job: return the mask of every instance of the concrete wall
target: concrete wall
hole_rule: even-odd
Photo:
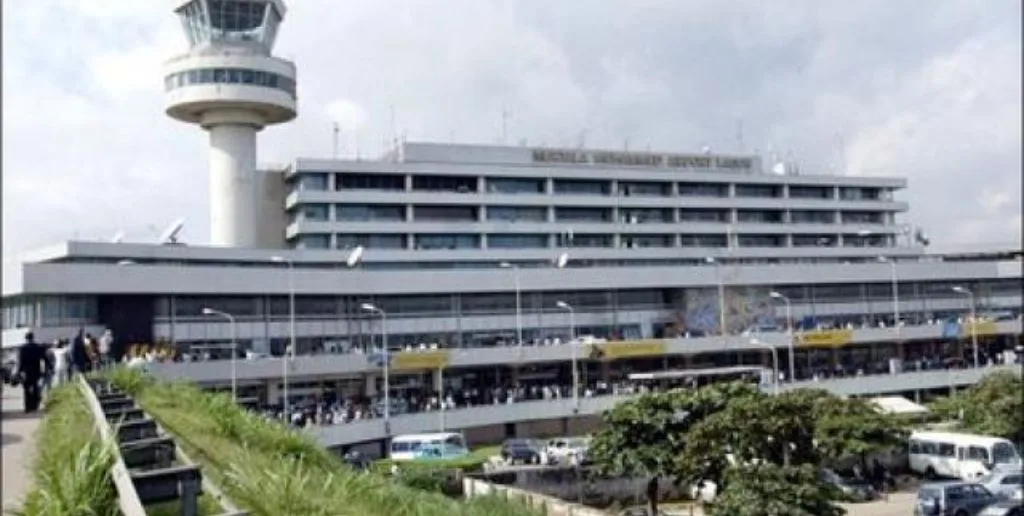
[[[467,498],[481,496],[494,495],[515,502],[521,503],[528,507],[536,509],[548,516],[608,516],[606,512],[576,504],[569,503],[553,497],[527,491],[522,489],[494,484],[481,480],[465,477],[463,481],[463,490]]]

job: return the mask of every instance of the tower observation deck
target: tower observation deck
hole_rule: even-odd
[[[297,116],[295,63],[270,55],[286,9],[282,0],[175,0],[174,4],[190,44],[189,52],[165,62],[166,114],[175,119],[198,125],[210,133],[210,177],[211,243],[218,246],[241,247],[264,247],[281,236],[265,234],[262,223],[270,206],[264,206],[264,178],[256,169],[256,133],[268,125],[288,122]]]

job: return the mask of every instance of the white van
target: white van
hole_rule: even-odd
[[[912,433],[910,437],[908,459],[910,469],[930,479],[941,477],[968,480],[975,480],[987,474],[998,465],[1019,465],[1023,462],[1014,444],[1007,439],[971,434],[921,431]]]
[[[389,449],[389,456],[392,460],[399,461],[413,460],[419,457],[420,450],[425,446],[432,445],[447,445],[453,447],[465,448],[465,441],[461,433],[437,433],[411,434],[396,436],[391,441]]]

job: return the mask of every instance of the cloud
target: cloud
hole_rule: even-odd
[[[331,121],[337,110],[358,128],[345,147],[358,143],[364,155],[378,153],[395,131],[414,139],[492,143],[501,139],[504,124],[509,143],[572,145],[585,133],[587,145],[689,151],[707,145],[722,151],[738,150],[737,126],[742,122],[743,148],[794,154],[805,173],[839,172],[909,177],[911,188],[901,196],[912,204],[908,220],[925,227],[937,245],[1020,242],[1021,51],[1020,4],[1014,0],[990,0],[981,8],[972,0],[935,0],[923,11],[917,3],[868,0],[860,2],[671,0],[524,2],[505,0],[368,0],[339,3],[326,0],[292,1],[275,53],[295,60],[299,68],[300,119],[260,132],[260,159],[269,162],[331,155]],[[75,236],[107,238],[127,226],[130,240],[151,239],[149,226],[163,226],[179,216],[188,217],[184,240],[203,243],[208,236],[206,136],[199,129],[164,116],[161,63],[184,47],[180,24],[166,3],[89,0],[36,0],[7,11],[4,18],[4,255]],[[53,37],[54,20],[60,20],[61,38]]]

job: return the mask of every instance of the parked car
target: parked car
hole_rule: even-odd
[[[842,492],[845,498],[852,502],[866,502],[874,500],[878,497],[878,493],[868,482],[851,478],[844,477],[829,469],[825,468],[821,470],[822,479],[826,482],[832,485]]]
[[[1018,500],[1002,500],[986,507],[976,515],[978,516],[1024,516],[1024,501]]]
[[[542,459],[541,450],[540,446],[536,441],[529,439],[509,439],[503,443],[500,454],[503,461],[512,464],[520,463],[527,464],[540,464]]]
[[[546,464],[554,465],[559,464],[570,464],[574,462],[581,465],[585,460],[586,453],[589,446],[589,441],[584,438],[556,438],[548,441],[543,451],[542,456]]]
[[[352,468],[357,471],[365,471],[369,470],[371,463],[370,459],[363,453],[357,450],[351,450],[343,456],[343,462]]]
[[[976,481],[998,497],[1015,500],[1019,500],[1024,499],[1024,468],[1017,466],[1009,467],[996,467],[992,472],[985,476]]]
[[[983,486],[975,483],[956,481],[952,482],[924,484],[919,490],[914,509],[914,516],[977,516],[984,508],[1000,500]]]

